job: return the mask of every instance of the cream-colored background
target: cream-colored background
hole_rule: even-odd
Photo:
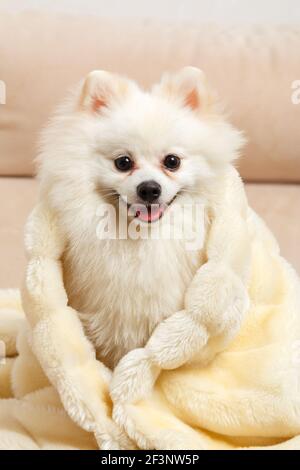
[[[294,0],[84,0],[0,0],[0,6],[9,11],[13,11],[37,8],[41,10],[71,12],[79,12],[112,17],[122,17],[126,18],[133,17],[144,17],[175,21],[191,20],[230,23],[261,23],[276,24],[283,23],[300,24],[300,0]]]

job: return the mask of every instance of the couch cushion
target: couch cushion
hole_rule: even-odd
[[[161,24],[151,21],[114,21],[97,17],[73,16],[61,13],[44,13],[38,12],[8,13],[2,12],[0,16],[0,78],[6,85],[7,93],[6,105],[0,105],[0,174],[13,175],[27,175],[33,172],[32,160],[35,153],[35,142],[40,127],[45,123],[50,112],[65,94],[66,90],[91,70],[99,68],[127,74],[146,86],[158,79],[163,71],[172,70],[190,64],[203,68],[209,79],[231,111],[231,120],[246,132],[250,142],[240,163],[240,171],[246,179],[261,180],[300,181],[300,105],[292,104],[292,83],[300,78],[300,27],[223,27],[198,24]]]
[[[5,287],[20,287],[23,278],[26,260],[25,259],[23,237],[24,224],[29,213],[35,202],[37,194],[37,183],[35,179],[18,177],[13,178],[7,177],[0,177],[0,198],[1,202],[0,215],[0,288]]]
[[[33,179],[20,177],[16,178],[2,177],[0,181],[0,198],[1,202],[0,215],[0,287],[13,287],[20,286],[24,274],[25,262],[23,243],[23,230],[25,221],[37,198],[37,182]],[[282,185],[248,184],[246,188],[250,203],[257,212],[263,216],[265,220],[276,236],[281,246],[283,255],[300,271],[300,252],[299,247],[300,229],[299,225],[300,215],[300,206],[297,202],[300,198],[300,185]]]
[[[246,187],[249,203],[252,207],[263,219],[276,237],[280,247],[282,255],[295,267],[300,275],[300,248],[299,244],[300,234],[300,185],[282,184],[247,184]]]

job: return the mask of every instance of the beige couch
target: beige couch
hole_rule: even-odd
[[[229,27],[195,24],[160,24],[150,21],[120,22],[91,17],[34,13],[9,14],[0,11],[0,78],[6,85],[6,105],[0,103],[0,287],[19,286],[24,272],[23,225],[37,195],[37,182],[33,179],[34,167],[35,143],[38,131],[55,105],[64,95],[66,90],[92,69],[100,68],[127,74],[146,86],[158,79],[163,70],[173,70],[189,63],[202,68],[226,105],[233,123],[245,130],[249,141],[244,156],[238,164],[242,175],[246,181],[250,203],[265,219],[279,240],[283,253],[300,272],[300,106],[292,102],[292,83],[300,78],[300,27]]]

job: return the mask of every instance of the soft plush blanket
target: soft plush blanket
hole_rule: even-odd
[[[26,321],[17,291],[2,291],[0,297],[0,348],[6,351],[0,366],[0,449],[127,449],[131,448],[152,449],[231,449],[250,448],[300,449],[300,281],[294,270],[280,255],[277,243],[257,215],[248,206],[243,221],[251,237],[251,269],[248,285],[250,304],[247,315],[237,336],[210,363],[199,365],[187,364],[175,369],[161,371],[154,385],[142,399],[126,401],[126,392],[118,398],[118,394],[110,396],[111,372],[96,360],[94,350],[85,336],[77,313],[70,307],[64,287],[61,260],[63,242],[58,234],[54,215],[41,204],[33,212],[27,231],[26,247],[30,256],[22,299],[26,314]],[[144,388],[144,381],[134,382],[132,386]],[[148,371],[145,367],[144,375],[146,384]]]

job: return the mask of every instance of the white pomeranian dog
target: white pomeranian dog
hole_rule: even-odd
[[[246,284],[247,272],[247,249],[243,254],[243,236],[240,232],[235,243],[235,234],[239,229],[238,220],[225,219],[233,200],[236,206],[246,207],[241,181],[231,162],[237,158],[244,139],[242,135],[225,120],[205,82],[202,72],[194,67],[186,67],[177,73],[163,76],[150,92],[143,91],[131,80],[103,71],[91,72],[59,110],[43,133],[38,161],[41,186],[41,197],[57,215],[60,227],[67,241],[63,262],[64,281],[70,305],[77,311],[88,337],[95,347],[98,359],[112,370],[128,352],[148,346],[154,355],[157,343],[161,346],[156,359],[160,367],[175,367],[195,357],[205,360],[205,345],[210,344],[209,352],[220,350],[237,332],[248,305]],[[217,245],[223,247],[219,253],[210,253],[207,243],[208,234],[225,240]],[[202,243],[188,246],[183,224],[189,233],[202,233]],[[202,306],[201,328],[193,316],[193,303],[196,298],[197,309]],[[165,228],[182,230],[183,236],[161,236]],[[216,212],[222,213],[222,224],[213,225]],[[185,211],[184,207],[203,208],[200,219],[194,210]],[[164,323],[171,335],[165,334],[163,340],[159,328]],[[235,260],[236,250],[243,262]],[[114,210],[103,211],[108,206]]]

